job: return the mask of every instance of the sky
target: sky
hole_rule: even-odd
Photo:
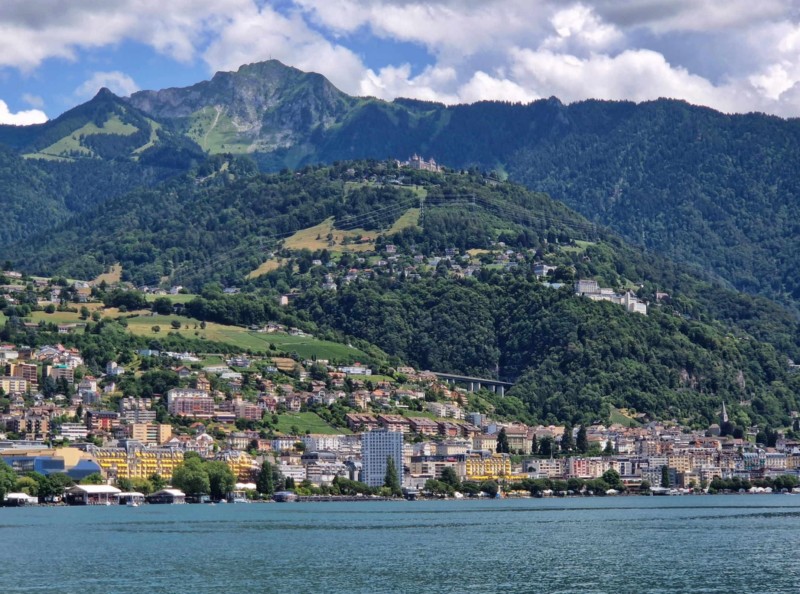
[[[398,0],[1,0],[0,5],[0,123],[23,125],[44,122],[91,98],[103,86],[122,96],[144,89],[186,86],[209,78],[218,70],[236,70],[240,65],[274,58],[302,70],[319,72],[348,94],[383,98],[410,97],[452,104],[489,100],[524,102],[554,96],[567,103],[590,98],[643,101],[666,97],[681,99],[728,113],[758,111],[785,117],[800,117],[800,0]]]

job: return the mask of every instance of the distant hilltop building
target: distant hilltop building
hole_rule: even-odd
[[[647,305],[636,297],[632,292],[628,291],[621,295],[615,293],[612,289],[608,288],[600,287],[597,281],[581,279],[575,282],[575,294],[584,296],[595,301],[608,301],[623,306],[627,311],[640,314],[647,315]]]
[[[408,161],[403,162],[397,161],[399,167],[408,167],[412,169],[435,172],[441,172],[445,169],[436,163],[436,161],[432,158],[428,161],[414,153]]]

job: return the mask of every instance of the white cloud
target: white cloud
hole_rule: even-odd
[[[460,102],[467,103],[486,100],[498,100],[527,103],[542,97],[534,91],[519,84],[507,78],[497,78],[478,70],[468,82],[459,89],[459,96]]]
[[[719,30],[728,31],[735,35],[735,30],[750,28],[760,23],[796,18],[796,0],[727,0],[723,2],[718,0],[585,0],[584,3],[592,7],[605,20],[622,28],[645,27],[659,34],[693,31],[708,32]]]
[[[729,111],[761,110],[782,115],[800,115],[800,0],[527,0],[225,0],[83,0],[79,2],[4,0],[0,18],[0,67],[8,66],[32,73],[46,58],[78,59],[81,50],[114,46],[128,39],[145,44],[178,61],[204,60],[212,70],[234,70],[244,63],[276,58],[300,69],[322,73],[343,91],[389,99],[402,96],[453,103],[486,99],[522,101],[555,94],[567,102],[592,97],[641,100],[664,96],[675,97]],[[390,55],[377,65],[351,50],[362,36],[418,45],[433,57],[421,72],[407,64],[408,57]],[[123,95],[135,90],[135,82],[107,66],[117,78],[89,80],[79,90],[86,96],[102,84]]]
[[[75,90],[75,96],[82,98],[89,98],[95,95],[101,88],[106,87],[118,96],[127,96],[140,89],[133,79],[128,75],[119,71],[111,71],[109,72],[96,72]]]
[[[556,34],[551,36],[544,41],[543,46],[553,49],[574,46],[598,51],[607,49],[621,42],[623,38],[622,33],[615,27],[604,22],[596,15],[592,9],[582,4],[578,4],[554,14],[550,21]]]
[[[21,125],[27,125],[45,123],[48,119],[47,115],[42,111],[37,109],[21,111],[13,113],[9,110],[8,106],[4,101],[0,100],[0,124]]]
[[[213,70],[234,70],[243,64],[274,58],[303,70],[322,73],[341,89],[352,93],[357,91],[365,68],[359,57],[346,47],[332,43],[320,34],[310,29],[299,14],[285,16],[268,7],[259,8],[252,6],[230,17],[221,27],[217,36],[204,53],[204,58]]]
[[[746,109],[746,97],[742,95],[742,89],[731,85],[715,86],[704,78],[690,73],[684,69],[670,65],[661,54],[648,50],[627,50],[613,57],[603,54],[596,54],[584,59],[571,55],[554,53],[547,50],[536,51],[518,48],[512,51],[513,66],[512,71],[517,80],[542,94],[552,94],[567,102],[591,98],[618,100],[646,101],[666,97],[680,98],[696,104],[713,105],[723,111],[738,111]]]
[[[468,56],[482,50],[495,48],[521,36],[534,37],[539,36],[550,12],[546,2],[526,0],[393,0],[295,0],[317,23],[341,34],[353,34],[366,25],[378,37],[422,44],[437,55]]]
[[[411,67],[408,63],[398,67],[390,66],[380,69],[377,73],[371,70],[367,71],[360,83],[359,90],[360,95],[377,97],[388,100],[400,97],[448,103],[456,103],[460,101],[455,91],[457,80],[457,73],[453,68],[427,67],[422,73],[416,76],[411,76]]]
[[[195,56],[197,47],[209,31],[214,31],[228,14],[252,4],[252,0],[227,0],[223,3],[212,0],[119,0],[84,0],[80,2],[62,2],[55,0],[32,2],[28,0],[4,0],[0,17],[0,66],[9,66],[29,71],[37,67],[47,58],[57,57],[74,60],[79,49],[104,47],[129,39],[144,43],[177,60],[188,61]]]

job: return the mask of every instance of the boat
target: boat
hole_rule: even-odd
[[[129,507],[138,507],[139,505],[139,503],[131,499],[130,499],[126,502],[126,506]]]

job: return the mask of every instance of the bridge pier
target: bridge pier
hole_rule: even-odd
[[[474,386],[474,382],[469,382],[469,392],[473,392],[475,391]]]
[[[496,387],[499,389],[499,395],[502,397],[504,397],[504,386],[501,385],[499,386]]]

